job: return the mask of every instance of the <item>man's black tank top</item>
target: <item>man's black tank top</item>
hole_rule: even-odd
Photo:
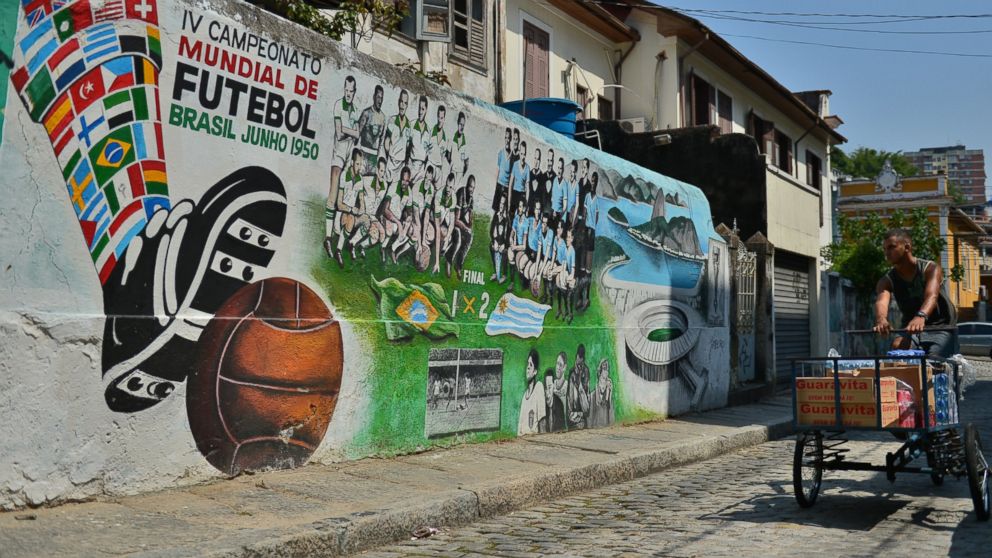
[[[922,305],[925,297],[925,271],[933,262],[919,258],[916,259],[916,272],[913,278],[908,281],[901,278],[894,268],[890,269],[887,274],[892,286],[893,295],[899,309],[903,316],[903,328],[916,316]],[[938,294],[937,305],[926,321],[926,325],[956,325],[956,311],[949,299],[943,278],[940,278],[941,284]]]

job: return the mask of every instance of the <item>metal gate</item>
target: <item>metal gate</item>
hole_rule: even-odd
[[[756,287],[756,253],[748,250],[743,242],[735,234],[737,256],[734,265],[734,277],[736,293],[736,311],[735,323],[738,342],[738,359],[739,365],[738,380],[742,382],[753,381],[755,376],[754,355],[755,340],[754,335],[754,324],[757,292]]]
[[[782,378],[787,377],[791,372],[791,359],[809,357],[811,349],[810,316],[810,286],[809,275],[810,259],[777,250],[775,254],[774,282],[775,348],[777,377]]]

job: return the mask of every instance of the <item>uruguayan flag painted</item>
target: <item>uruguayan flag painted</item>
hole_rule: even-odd
[[[499,300],[486,325],[486,333],[491,336],[502,334],[511,334],[522,338],[539,337],[543,331],[543,323],[546,313],[552,308],[548,305],[540,304],[528,299],[518,297],[510,293],[506,293]]]

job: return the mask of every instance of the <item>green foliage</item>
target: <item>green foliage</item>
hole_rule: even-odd
[[[352,0],[344,1],[339,4],[339,10],[332,15],[327,15],[303,0],[249,0],[250,2],[287,19],[333,39],[340,41],[347,33],[351,33],[351,43],[354,48],[361,39],[369,39],[377,31],[391,33],[408,13],[408,3],[404,0]]]
[[[856,291],[863,301],[869,300],[874,292],[877,282],[889,268],[882,249],[885,233],[891,228],[904,228],[910,233],[913,256],[938,262],[947,241],[940,236],[939,225],[929,219],[926,208],[915,208],[908,214],[900,210],[895,211],[887,223],[873,212],[863,219],[854,219],[842,214],[837,217],[842,241],[828,245],[821,250],[821,256],[830,264],[832,269],[851,281]],[[963,270],[959,264],[947,271],[953,281],[960,281],[963,276]]]
[[[412,72],[421,77],[429,80],[441,85],[450,86],[451,84],[447,75],[441,71],[434,71],[424,72],[421,68],[420,64],[412,61],[396,63],[396,66],[404,70]]]
[[[970,202],[968,199],[963,193],[959,186],[949,179],[947,181],[947,190],[948,194],[953,200],[957,205],[964,205]]]
[[[873,178],[879,174],[886,160],[890,160],[894,170],[901,176],[914,176],[918,173],[918,169],[910,163],[908,159],[899,152],[891,152],[864,147],[858,147],[848,155],[836,146],[831,148],[831,164],[834,169],[840,172],[854,177]]]

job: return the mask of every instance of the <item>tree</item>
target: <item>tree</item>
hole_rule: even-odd
[[[891,152],[864,147],[858,147],[848,155],[835,146],[831,148],[831,163],[833,168],[840,172],[854,177],[873,178],[879,174],[886,160],[890,160],[894,170],[901,176],[915,176],[919,172],[901,152]]]
[[[855,219],[842,214],[837,217],[842,239],[823,248],[820,255],[831,265],[831,269],[852,282],[861,305],[866,309],[874,296],[876,284],[889,268],[882,249],[885,233],[892,228],[904,228],[910,233],[913,256],[938,262],[947,241],[941,237],[938,225],[929,219],[927,208],[915,208],[909,214],[897,209],[885,223],[876,213],[869,214],[863,219]],[[951,280],[961,281],[964,271],[961,265],[957,265],[946,271]]]
[[[346,33],[350,34],[351,45],[354,49],[361,40],[370,40],[375,32],[383,31],[390,35],[408,13],[408,3],[404,0],[347,0],[339,3],[338,10],[331,15],[327,15],[311,5],[305,0],[248,0],[271,12],[338,41],[342,39]]]

